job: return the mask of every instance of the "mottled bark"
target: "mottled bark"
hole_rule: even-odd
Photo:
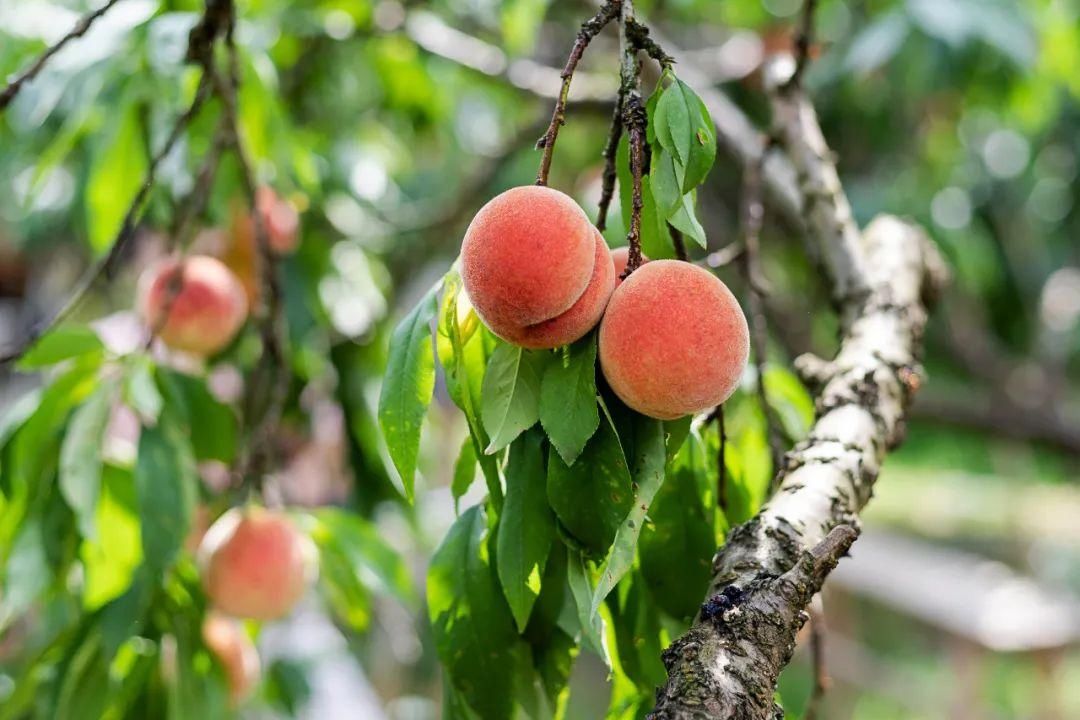
[[[870,498],[883,458],[903,437],[905,412],[922,379],[919,361],[929,301],[945,281],[946,273],[938,253],[920,228],[891,216],[878,217],[861,233],[856,226],[811,104],[797,87],[774,92],[773,105],[777,136],[795,170],[802,216],[811,252],[825,271],[841,320],[841,348],[832,361],[803,355],[795,365],[814,393],[818,417],[807,438],[786,455],[777,492],[755,518],[733,530],[715,558],[710,598],[732,584],[745,591],[733,608],[717,618],[699,617],[693,628],[663,653],[670,679],[658,692],[653,718],[657,720],[715,719],[759,720],[783,717],[773,700],[777,678],[793,652],[795,635],[806,619],[804,609],[838,559],[854,539],[859,512]]]

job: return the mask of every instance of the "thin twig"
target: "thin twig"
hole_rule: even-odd
[[[826,630],[821,598],[820,594],[815,596],[807,608],[809,616],[809,647],[811,658],[813,681],[812,690],[805,709],[803,720],[817,720],[822,701],[830,685],[830,680],[828,676],[825,652],[825,642]]]
[[[276,268],[276,260],[261,213],[256,211],[256,181],[254,172],[241,138],[237,102],[241,79],[238,52],[234,37],[235,9],[230,1],[224,38],[228,54],[228,74],[226,79],[215,73],[215,86],[225,108],[226,116],[232,131],[229,136],[241,170],[240,177],[252,214],[263,288],[263,302],[258,310],[260,334],[265,352],[260,359],[260,365],[269,375],[269,391],[261,383],[249,382],[246,420],[251,421],[256,398],[266,398],[266,403],[250,430],[250,440],[238,461],[237,472],[255,490],[261,492],[264,473],[272,466],[275,449],[272,436],[281,418],[291,378],[287,362],[287,330],[282,290]],[[252,380],[259,378],[257,372]]]
[[[810,61],[810,52],[813,40],[814,22],[817,0],[804,0],[800,29],[795,40],[795,68],[787,83],[788,87],[799,87],[804,73]]]
[[[172,244],[182,247],[187,245],[195,228],[195,222],[205,210],[224,149],[230,144],[232,130],[223,118],[212,139],[210,148],[204,157],[203,162],[196,174],[192,190],[178,207],[170,235]]]
[[[559,130],[565,122],[566,106],[571,82],[577,66],[585,50],[593,38],[618,14],[620,0],[607,0],[596,15],[583,23],[577,34],[576,39],[564,68],[561,73],[562,84],[549,127],[537,143],[537,148],[543,150],[541,162],[536,181],[536,185],[547,185],[553,153]]]
[[[756,386],[758,397],[766,422],[767,435],[774,472],[774,482],[779,475],[783,454],[783,442],[778,421],[767,396],[765,377],[765,362],[767,350],[768,334],[764,304],[765,284],[760,278],[760,236],[764,215],[764,206],[762,198],[762,183],[763,162],[749,164],[744,171],[742,195],[742,242],[743,252],[740,259],[740,266],[747,281],[750,336],[751,346],[757,378]]]
[[[617,176],[617,158],[618,146],[622,136],[623,126],[622,117],[625,96],[620,87],[615,103],[608,138],[602,154],[605,160],[605,164],[602,179],[602,187],[596,226],[601,232],[606,229],[608,212],[613,195]]]
[[[106,4],[82,17],[70,32],[41,54],[25,71],[14,78],[0,93],[0,113],[5,110],[25,84],[34,79],[52,57],[71,41],[84,35],[90,28],[95,21],[117,4],[121,0],[109,0]]]
[[[23,339],[15,347],[0,354],[0,366],[19,359],[35,342],[64,321],[80,306],[86,294],[102,277],[110,280],[128,244],[134,235],[148,196],[156,180],[156,173],[160,164],[170,153],[178,140],[202,107],[209,94],[210,82],[204,73],[191,104],[176,120],[163,146],[153,158],[147,170],[142,183],[124,218],[120,229],[107,254],[86,271],[64,303],[49,319],[32,326]]]

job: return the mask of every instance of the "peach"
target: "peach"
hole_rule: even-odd
[[[167,259],[148,268],[139,279],[138,306],[144,320],[169,347],[201,356],[214,355],[230,343],[246,320],[248,304],[244,289],[234,274],[220,260],[207,256],[192,256],[182,260]]]
[[[297,247],[299,239],[299,215],[292,203],[279,197],[270,186],[260,186],[256,192],[256,210],[259,214],[266,230],[271,249],[278,254],[287,254],[293,251]]]
[[[221,665],[226,677],[231,702],[236,705],[247,698],[258,683],[261,675],[260,661],[255,646],[238,621],[212,611],[205,617],[202,627],[202,636],[204,644]]]
[[[614,265],[615,279],[615,284],[617,288],[622,282],[622,277],[628,263],[628,258],[629,248],[625,246],[611,249],[611,258]],[[648,257],[642,255],[642,264],[649,261]]]
[[[608,262],[608,249],[600,233],[596,230],[595,252],[592,277],[585,291],[567,311],[549,320],[520,328],[508,329],[505,339],[520,346],[531,349],[553,348],[571,343],[588,333],[599,321],[616,284],[616,280],[613,263]]]
[[[655,260],[641,266],[615,290],[602,320],[599,335],[599,354],[602,371],[614,393],[629,407],[653,418],[669,420],[706,410],[726,400],[737,386],[748,357],[749,339],[747,321],[736,299],[724,283],[704,269],[680,260]]]
[[[266,621],[280,618],[288,614],[299,601],[313,581],[317,569],[314,546],[309,538],[301,534],[285,514],[259,507],[249,507],[241,509],[234,508],[228,511],[212,525],[205,535],[199,550],[199,563],[203,585],[208,597],[217,608],[234,616]]]
[[[544,186],[525,186],[510,189],[492,199],[477,213],[466,232],[461,250],[461,272],[465,289],[479,317],[495,334],[507,339],[521,329],[551,320],[568,311],[583,296],[593,277],[596,258],[596,231],[581,208],[568,195]]]

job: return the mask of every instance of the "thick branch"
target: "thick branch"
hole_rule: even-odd
[[[713,594],[732,584],[746,589],[750,611],[740,622],[720,625],[702,618],[664,654],[669,680],[659,692],[652,718],[668,720],[695,718],[762,720],[777,717],[773,696],[778,676],[791,657],[795,634],[805,618],[803,609],[828,569],[795,592],[772,578],[785,578],[805,563],[807,549],[817,547],[836,527],[856,525],[858,513],[868,500],[886,452],[902,439],[906,409],[920,381],[919,358],[927,315],[927,302],[945,281],[945,270],[935,250],[921,229],[887,215],[874,220],[861,235],[855,227],[810,104],[796,89],[774,98],[776,119],[807,196],[805,203],[811,247],[824,262],[842,318],[842,342],[833,361],[802,357],[796,364],[815,391],[818,417],[807,439],[787,455],[778,491],[754,519],[734,529],[714,560]]]

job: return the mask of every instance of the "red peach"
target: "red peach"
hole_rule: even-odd
[[[461,251],[461,272],[465,289],[480,318],[495,334],[505,338],[516,330],[550,320],[569,310],[582,296],[592,278],[596,255],[595,230],[582,209],[568,195],[544,186],[524,186],[511,189],[493,198],[477,213],[466,232]]]
[[[147,269],[139,279],[138,306],[144,320],[169,347],[201,356],[212,356],[230,343],[246,320],[248,305],[244,289],[234,274],[220,260],[207,256],[194,256],[181,260],[167,259]]]
[[[202,636],[204,644],[221,665],[225,673],[231,702],[236,705],[246,699],[260,680],[261,672],[260,661],[255,646],[238,621],[215,612],[211,612],[205,617],[202,627]]]
[[[593,274],[585,291],[569,310],[549,320],[509,331],[505,338],[512,343],[531,349],[555,348],[574,342],[595,327],[602,315],[615,286],[614,266],[608,260],[608,249],[600,233],[596,230],[595,255]]]
[[[314,548],[309,538],[299,532],[287,516],[278,512],[257,507],[228,510],[207,532],[199,549],[199,562],[204,588],[209,598],[217,608],[234,616],[259,620],[273,620],[287,615],[302,597],[313,581],[317,568]]]
[[[602,371],[613,391],[626,405],[644,414],[664,421],[703,411],[723,402],[736,389],[749,354],[748,323],[736,299],[725,284],[705,269],[678,260],[655,260],[639,267],[614,291],[602,321],[599,336],[599,354]]]

